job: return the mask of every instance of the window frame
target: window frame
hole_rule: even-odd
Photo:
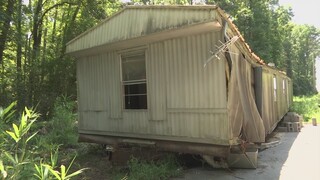
[[[287,91],[287,84],[285,79],[282,80],[283,96],[284,95],[286,95]]]
[[[122,109],[125,111],[147,111],[149,107],[148,103],[148,99],[147,74],[146,57],[147,57],[146,53],[146,49],[137,49],[139,50],[123,51],[119,53],[120,59],[120,71],[121,91],[121,95]],[[123,59],[130,57],[140,56],[142,55],[144,56],[145,72],[145,78],[143,79],[128,80],[124,80],[123,73]],[[128,96],[135,96],[133,97],[141,96],[145,96],[145,108],[126,108],[126,97],[130,97]],[[139,94],[126,94],[126,86],[129,85],[136,85],[138,84],[145,84],[145,93]]]
[[[277,102],[278,95],[277,90],[278,87],[276,86],[278,85],[277,82],[277,78],[275,74],[273,76],[273,92],[274,102]]]

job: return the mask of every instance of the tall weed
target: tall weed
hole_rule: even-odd
[[[55,103],[54,106],[53,117],[49,122],[49,131],[47,135],[47,141],[53,143],[51,144],[56,144],[73,145],[77,144],[78,134],[77,136],[76,121],[76,114],[74,113],[75,105],[76,105],[74,101],[69,100],[69,98],[64,96],[62,96],[57,98]]]
[[[36,121],[39,116],[40,115],[29,109],[25,108],[25,111],[23,112],[19,121],[12,123],[12,127],[7,130],[1,130],[0,132],[2,140],[0,146],[0,179],[35,179],[33,178],[42,179],[57,179],[66,180],[71,178],[80,174],[84,169],[78,170],[72,173],[68,173],[74,161],[74,157],[67,169],[64,165],[60,165],[59,171],[57,165],[58,159],[58,148],[55,149],[54,153],[52,153],[53,149],[50,149],[49,154],[51,154],[50,158],[45,158],[45,156],[48,152],[43,153],[39,152],[39,145],[36,141],[32,143],[31,142],[38,134],[38,130],[32,129],[32,127],[36,122]],[[11,111],[1,111],[1,116],[2,118]],[[5,121],[1,121],[0,124],[5,124]]]

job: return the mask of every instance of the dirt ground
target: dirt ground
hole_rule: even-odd
[[[187,167],[184,171],[182,176],[174,179],[177,180],[184,180],[182,179],[190,180],[199,179],[230,180],[237,179],[254,180],[259,179],[264,180],[274,180],[278,179],[285,180],[320,180],[320,126],[305,125],[302,129],[300,133],[295,132],[285,133],[282,132],[276,133],[275,138],[281,142],[278,145],[262,151],[258,155],[258,169],[234,169],[230,170],[220,169],[215,169],[200,163]],[[91,168],[75,179],[98,179],[100,180],[111,179],[111,164],[106,154],[100,151],[91,151],[91,152],[78,158],[76,163],[78,167],[86,167]]]

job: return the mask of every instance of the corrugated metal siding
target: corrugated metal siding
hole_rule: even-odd
[[[169,109],[174,108],[226,108],[226,90],[225,67],[225,61],[213,60],[204,69],[204,63],[210,56],[209,50],[213,50],[215,44],[220,38],[220,34],[218,33],[205,34],[183,38],[165,41],[165,51],[167,68],[167,105]]]
[[[67,52],[71,52],[113,42],[134,38],[165,30],[172,29],[188,25],[202,22],[206,22],[210,20],[216,19],[217,12],[213,9],[205,9],[183,8],[167,9],[169,8],[144,8],[136,9],[126,9],[118,14],[112,17],[89,31],[84,35],[79,37],[71,42],[67,45]]]
[[[148,95],[149,105],[151,120],[166,120],[166,111],[167,107],[166,96],[166,86],[167,88],[166,77],[167,69],[166,65],[164,48],[164,44],[165,43],[162,42],[158,43],[150,44],[149,49],[147,52],[147,59],[146,63],[147,67],[147,75]]]
[[[92,57],[84,58],[77,61],[77,70],[79,92],[79,105],[80,103],[79,110],[82,111],[105,111],[108,109],[109,105],[108,95],[106,90],[108,85],[107,78],[106,64],[104,60],[99,56],[94,56]]]
[[[103,112],[108,113],[108,117],[115,118],[121,118],[121,90],[120,77],[119,60],[116,53],[110,53],[106,54],[88,57],[77,60],[77,72],[78,94],[78,102],[79,112],[98,113]],[[95,119],[93,115],[91,119]]]
[[[228,134],[230,130],[227,121],[227,113],[196,113],[180,112],[175,113],[169,113],[168,118],[169,126],[173,136],[179,136],[194,137],[208,139],[212,139],[212,143],[220,143],[224,140],[224,143],[228,142],[230,138]]]
[[[167,137],[174,137],[199,138],[208,139],[211,143],[222,144],[228,144],[230,137],[229,123],[227,118],[226,101],[225,62],[221,60],[215,60],[211,62],[204,68],[204,61],[210,57],[209,50],[213,49],[216,42],[220,39],[221,35],[218,31],[204,34],[169,40],[148,45],[147,48],[146,60],[148,95],[148,110],[122,110],[121,105],[122,101],[120,75],[120,56],[115,53],[108,53],[78,61],[79,95],[80,96],[79,107],[98,107],[95,109],[106,109],[100,112],[89,109],[79,108],[81,130],[87,130],[97,134],[104,134],[111,132],[120,135],[124,133],[136,134],[138,136],[149,134],[160,136],[164,139]],[[94,96],[96,88],[103,88],[98,90],[101,96]],[[110,103],[101,103],[102,99],[107,101]],[[99,99],[100,104],[94,104]]]
[[[270,133],[276,125],[288,111],[289,109],[290,103],[290,99],[292,96],[292,94],[290,94],[291,88],[289,84],[289,79],[283,75],[280,75],[280,73],[273,71],[264,70],[262,80],[263,78],[263,96],[262,113],[262,117],[264,121],[265,128],[267,133]],[[274,92],[274,85],[273,78],[276,77],[276,81],[277,91],[276,99],[275,101]],[[283,84],[283,80],[285,80],[286,86],[286,88],[284,93]],[[288,97],[289,99],[289,105],[288,102]]]
[[[110,52],[112,53],[103,54],[102,56],[104,61],[106,65],[105,71],[107,72],[106,82],[108,82],[108,85],[104,91],[106,91],[110,100],[109,102],[110,110],[110,118],[114,119],[121,118],[122,116],[122,89],[121,85],[120,68],[120,59],[119,55],[115,52]]]
[[[219,139],[229,140],[228,120],[227,119],[226,110],[219,111],[219,109],[226,109],[226,93],[225,62],[222,60],[215,60],[211,62],[204,69],[204,63],[211,55],[208,50],[214,50],[216,44],[221,38],[221,32],[209,33],[182,38],[169,40],[164,42],[166,66],[167,68],[166,74],[167,90],[167,115],[173,135],[179,135],[195,137]]]
[[[273,103],[273,85],[272,87],[273,79],[273,75],[268,73],[263,72],[262,81],[263,81],[262,86],[262,96],[263,94],[262,103],[262,119],[263,119],[266,132],[267,133],[268,133],[270,128],[271,128],[273,122],[272,122],[274,118]]]

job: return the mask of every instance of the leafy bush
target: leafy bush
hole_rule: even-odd
[[[73,173],[69,174],[68,173],[71,166],[73,163],[74,157],[67,169],[64,165],[60,165],[60,170],[58,171],[57,162],[58,164],[58,148],[54,149],[54,153],[52,153],[53,149],[50,150],[51,152],[50,160],[44,158],[44,154],[39,153],[39,145],[30,143],[32,139],[37,136],[38,132],[31,128],[35,123],[39,115],[33,111],[26,108],[17,124],[12,122],[12,127],[8,130],[0,130],[0,136],[2,139],[0,146],[0,179],[39,179],[43,180],[52,179],[66,180],[79,174],[85,169],[78,170]],[[7,117],[10,113],[13,106],[7,111],[0,111],[0,117]],[[6,124],[3,118],[0,120],[0,125]]]
[[[75,103],[64,96],[62,96],[57,98],[55,104],[54,103],[53,117],[49,122],[49,132],[48,132],[46,141],[51,142],[49,143],[54,144],[75,145],[77,142],[78,136],[76,128],[76,114],[73,112],[75,108]]]
[[[122,179],[139,180],[152,180],[169,179],[170,177],[174,177],[179,176],[182,172],[180,167],[174,155],[167,155],[163,160],[155,161],[151,161],[149,162],[144,160],[140,160],[136,158],[132,157],[130,161],[128,163],[128,170],[129,172],[124,175],[123,176],[124,172],[118,172],[114,178],[114,179],[118,179],[122,176],[121,180]]]
[[[320,102],[320,95],[314,95],[312,96],[297,96],[293,98],[293,104],[291,108],[291,111],[297,112],[299,114],[303,115],[305,121],[309,121],[312,117],[317,117],[318,121],[320,117],[318,117],[320,114],[320,110],[319,106]]]

